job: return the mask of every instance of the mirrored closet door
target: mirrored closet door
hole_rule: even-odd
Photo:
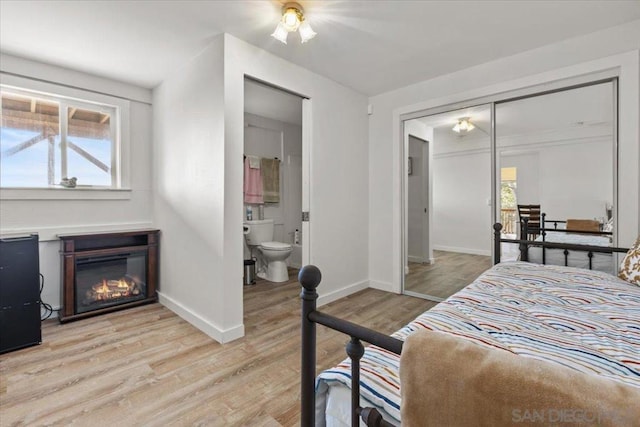
[[[403,173],[403,293],[438,301],[443,300],[470,283],[492,264],[492,222],[503,224],[503,237],[607,246],[616,245],[617,173],[617,80],[610,79],[516,97],[503,96],[482,100],[488,104],[472,107],[410,117],[403,121],[403,151],[406,164]],[[538,248],[529,251],[529,261],[562,265],[567,261],[563,252]],[[592,259],[594,270],[615,271],[615,257],[599,254]],[[519,259],[520,254],[517,245],[502,244],[502,261]],[[589,268],[589,260],[577,262],[569,258],[568,265]],[[527,218],[527,229],[521,229],[522,218]],[[495,130],[493,142],[491,133],[492,123]]]
[[[610,246],[615,236],[616,141],[615,80],[496,103],[495,113],[496,127],[496,177],[498,198],[497,217],[503,225],[503,235],[508,238],[524,238],[532,240]],[[530,261],[564,265],[564,254],[558,249],[543,249],[531,248]],[[612,255],[595,254],[593,261],[595,270],[613,271]],[[518,253],[516,245],[502,244],[503,260],[517,259]],[[527,230],[518,225],[521,218],[528,218]],[[583,266],[575,264],[569,259],[569,265],[589,268],[586,258]]]
[[[405,223],[404,256],[405,267],[404,292],[438,301],[444,299],[468,284],[481,272],[491,266],[491,175],[490,106],[482,106],[460,109],[404,121],[404,143],[406,158],[404,219]]]

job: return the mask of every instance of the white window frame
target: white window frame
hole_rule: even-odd
[[[101,186],[79,186],[75,188],[51,187],[25,188],[0,188],[0,200],[51,199],[57,200],[96,199],[130,199],[131,195],[130,180],[130,125],[129,121],[130,101],[121,98],[43,81],[5,74],[0,75],[0,85],[9,92],[55,101],[60,104],[61,141],[64,149],[65,139],[63,130],[68,124],[67,116],[69,106],[99,111],[101,106],[109,107],[109,113],[114,115],[111,120],[112,148],[111,170],[112,176],[112,183],[111,187]]]

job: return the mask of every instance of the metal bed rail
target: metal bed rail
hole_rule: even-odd
[[[391,426],[375,408],[364,408],[360,406],[360,360],[364,354],[363,341],[400,355],[403,347],[403,341],[348,321],[330,315],[317,310],[317,288],[321,281],[321,272],[316,266],[306,265],[300,271],[298,277],[302,290],[300,295],[302,302],[301,315],[302,319],[301,332],[301,427],[315,427],[315,390],[316,368],[316,323],[348,335],[350,339],[346,345],[346,352],[351,361],[351,426],[358,427],[361,418],[368,427],[384,427]],[[569,251],[580,251],[589,253],[590,267],[593,253],[619,253],[628,252],[626,248],[607,247],[515,239],[501,239],[502,224],[497,223],[493,225],[494,233],[494,264],[500,263],[501,254],[501,243],[514,243],[519,245],[521,253],[521,260],[528,261],[528,249],[531,245],[546,248],[565,249],[565,264]]]
[[[385,427],[393,425],[383,419],[380,413],[374,408],[361,408],[360,403],[360,360],[364,354],[364,347],[361,340],[400,355],[402,350],[403,341],[370,329],[316,310],[316,305],[318,296],[316,289],[321,280],[321,272],[316,266],[306,265],[299,271],[298,279],[302,286],[301,298],[302,302],[302,328],[301,377],[301,426],[308,427],[315,426],[316,333],[316,324],[320,324],[348,335],[351,339],[346,345],[346,352],[351,360],[351,427],[357,427],[361,418],[369,427]]]
[[[592,260],[595,253],[604,253],[608,254],[619,253],[624,253],[628,252],[629,248],[621,248],[610,246],[602,246],[562,243],[543,241],[537,241],[522,239],[505,239],[501,237],[502,224],[498,223],[493,225],[494,231],[494,263],[499,263],[501,258],[501,243],[511,243],[519,245],[520,257],[521,261],[529,261],[528,251],[530,247],[542,247],[543,249],[563,249],[565,265],[568,266],[568,258],[570,251],[586,252],[589,259],[589,269],[592,269]],[[523,229],[526,229],[526,219],[523,219]],[[595,234],[601,234],[603,233],[592,232]],[[545,258],[543,258],[543,264],[545,264]]]

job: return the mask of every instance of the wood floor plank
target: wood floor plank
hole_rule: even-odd
[[[435,260],[433,264],[409,263],[409,272],[405,278],[405,289],[410,291],[445,299],[457,292],[472,282],[483,272],[491,267],[491,256],[486,256],[445,251],[433,250]]]
[[[131,426],[294,426],[299,424],[300,388],[300,287],[296,280],[296,272],[292,270],[289,283],[277,284],[259,280],[256,285],[244,287],[245,337],[227,344],[219,344],[159,304],[151,304],[65,324],[53,320],[43,321],[43,344],[0,355],[0,426],[90,425]],[[368,289],[320,308],[326,312],[389,334],[435,304],[425,300]],[[345,358],[344,347],[348,337],[319,325],[318,329],[317,370],[331,367]]]

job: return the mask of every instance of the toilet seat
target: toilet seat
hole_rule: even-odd
[[[279,242],[263,242],[260,246],[265,249],[269,250],[278,251],[282,251],[291,250],[292,248],[290,244]]]

